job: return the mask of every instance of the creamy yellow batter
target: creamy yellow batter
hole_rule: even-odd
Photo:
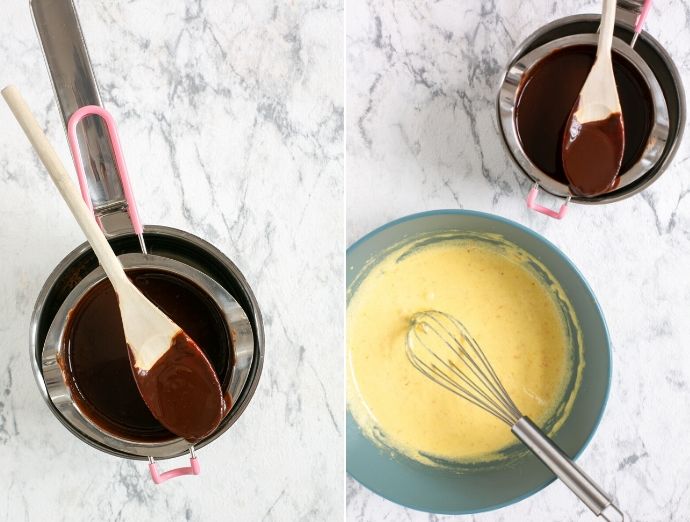
[[[411,315],[418,311],[433,309],[449,313],[461,320],[481,346],[518,408],[539,424],[556,414],[566,416],[569,408],[563,407],[566,385],[573,369],[572,347],[578,344],[569,337],[562,314],[554,296],[569,304],[557,282],[546,286],[528,265],[537,261],[511,243],[496,244],[476,239],[449,239],[422,247],[402,246],[372,267],[350,298],[347,309],[348,384],[348,407],[364,433],[373,439],[385,438],[385,443],[415,459],[427,461],[424,454],[455,461],[487,460],[516,441],[508,426],[484,411],[449,392],[419,373],[408,361],[405,351],[405,337]]]

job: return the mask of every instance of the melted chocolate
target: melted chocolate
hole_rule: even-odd
[[[139,393],[130,364],[116,297],[111,284],[106,279],[90,290],[70,314],[65,337],[66,343],[59,361],[73,397],[81,411],[105,431],[122,438],[144,442],[169,440],[176,437],[152,415]],[[204,353],[218,377],[223,389],[227,387],[233,362],[230,336],[220,311],[213,301],[197,286],[187,281],[169,274],[152,270],[129,270],[128,276],[141,291],[179,325],[197,344]],[[228,411],[230,406],[230,398],[226,397]]]
[[[130,358],[135,369],[134,375],[140,392],[150,411],[167,429],[193,443],[197,442],[216,429],[222,418],[225,411],[225,403],[222,391],[213,369],[194,341],[181,330],[172,340],[170,347],[154,364],[148,371],[139,370],[135,365],[133,352],[129,350]]]
[[[561,183],[568,184],[562,161],[562,147],[565,128],[574,104],[594,62],[596,46],[582,45],[558,49],[540,61],[523,80],[519,88],[515,114],[516,126],[521,144],[528,157],[543,172]],[[650,93],[643,78],[632,64],[614,52],[612,56],[614,72],[624,121],[624,151],[619,174],[624,173],[638,161],[648,140],[653,123],[653,107]]]
[[[604,120],[593,121],[581,124],[574,117],[569,132],[564,133],[562,158],[564,170],[572,190],[578,195],[591,196],[606,192],[613,186],[621,166],[624,147],[624,123],[620,113],[614,113]]]

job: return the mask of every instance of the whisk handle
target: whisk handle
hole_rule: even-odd
[[[609,522],[624,522],[624,515],[609,496],[601,490],[597,484],[585,473],[537,426],[527,417],[522,417],[511,428],[513,433],[576,495],[596,515]]]

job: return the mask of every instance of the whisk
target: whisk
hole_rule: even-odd
[[[460,321],[447,313],[432,310],[417,313],[412,316],[406,339],[406,353],[412,365],[424,375],[451,392],[490,413],[508,425],[515,436],[522,442],[572,491],[580,498],[594,514],[610,522],[620,522],[625,520],[624,515],[608,496],[542,431],[528,417],[523,415],[510,397],[482,349]]]

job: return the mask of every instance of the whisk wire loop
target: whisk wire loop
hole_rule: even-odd
[[[423,337],[417,331],[417,341],[421,343],[432,359],[431,365],[420,360],[420,363],[437,383],[441,381],[446,384],[446,388],[475,404],[489,411],[503,420],[503,416],[500,409],[496,408],[491,397],[484,388],[475,383],[472,379],[472,375],[468,375],[451,360],[444,359],[426,343]],[[444,339],[438,328],[432,324],[421,327],[428,328],[434,332],[445,345],[449,349],[465,363],[466,355],[461,345],[454,346],[455,342]],[[474,373],[474,368],[469,368]]]
[[[424,311],[416,314],[412,317],[406,340],[406,352],[409,360],[417,370],[446,389],[488,412],[510,426],[514,425],[522,415],[511,399],[484,353],[471,335],[460,321],[446,313],[437,311]]]

